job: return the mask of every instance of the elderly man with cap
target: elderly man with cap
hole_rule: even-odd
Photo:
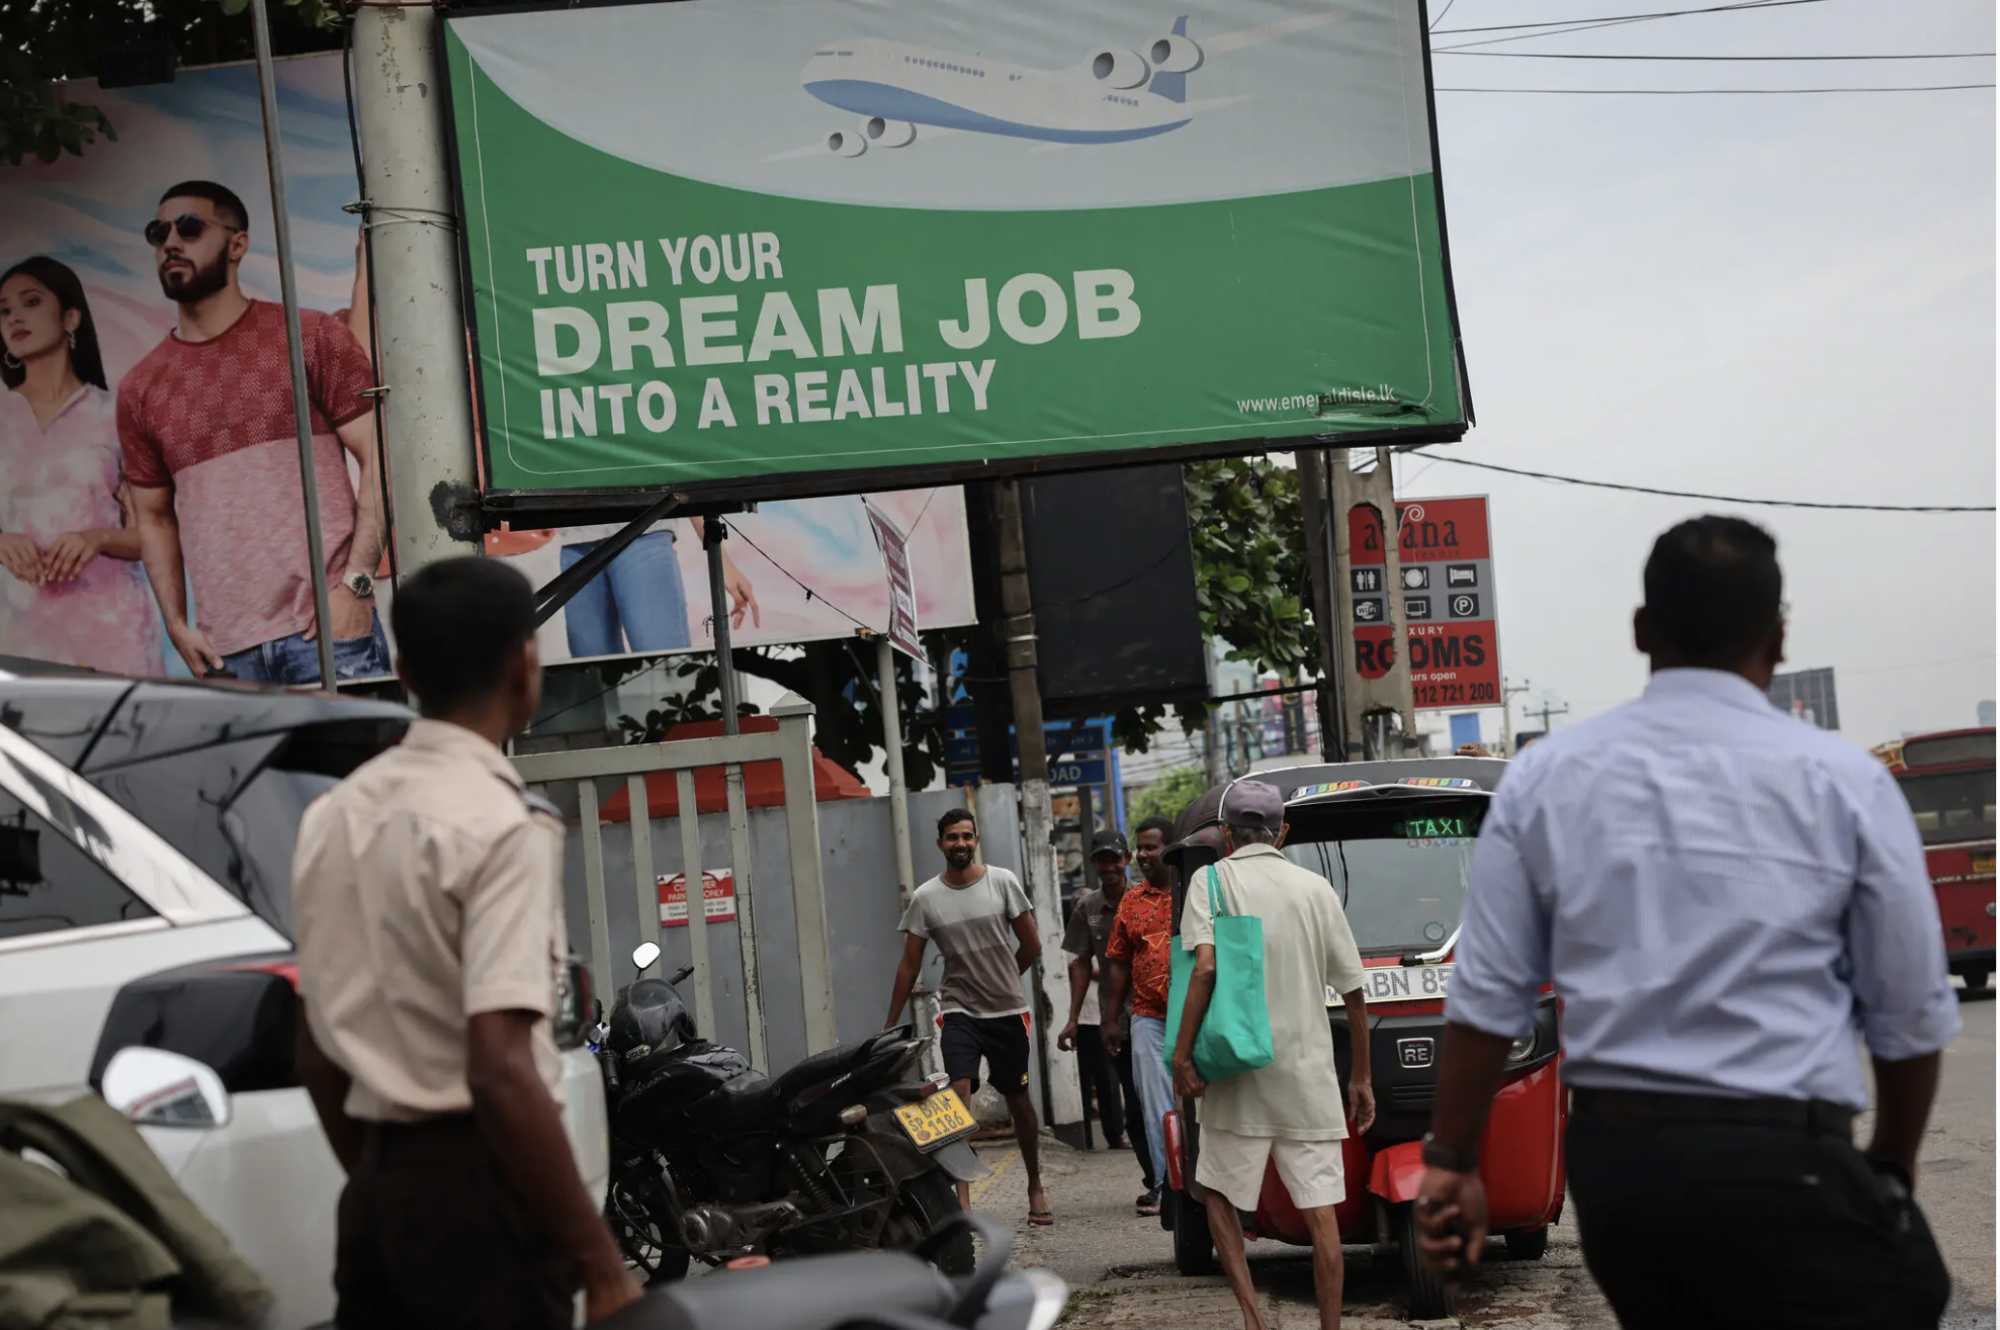
[[[1262,782],[1240,779],[1224,792],[1218,810],[1227,857],[1214,867],[1216,892],[1226,913],[1262,920],[1265,995],[1276,1059],[1266,1067],[1207,1084],[1194,1066],[1193,1046],[1218,981],[1207,868],[1188,883],[1179,942],[1196,956],[1179,1031],[1173,1032],[1172,1065],[1176,1086],[1185,1096],[1200,1097],[1200,1158],[1196,1169],[1218,1254],[1249,1330],[1264,1330],[1264,1319],[1250,1279],[1239,1212],[1256,1210],[1268,1163],[1272,1163],[1311,1232],[1317,1296],[1323,1330],[1339,1330],[1345,1273],[1335,1206],[1346,1198],[1341,1147],[1347,1131],[1325,1001],[1328,990],[1343,994],[1353,1056],[1348,1088],[1355,1130],[1365,1132],[1375,1120],[1362,961],[1336,890],[1327,880],[1293,863],[1280,852],[1285,832],[1283,800],[1277,788]]]

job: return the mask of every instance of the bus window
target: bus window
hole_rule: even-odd
[[[1927,844],[1996,838],[1995,775],[1993,770],[1901,776],[1899,784],[1912,809],[1922,840]]]

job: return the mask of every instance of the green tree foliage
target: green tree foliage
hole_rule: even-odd
[[[31,158],[51,163],[64,153],[79,154],[100,139],[116,139],[115,126],[87,90],[59,87],[62,81],[98,78],[108,55],[146,44],[166,44],[182,68],[248,60],[255,54],[247,0],[0,0],[0,161],[13,166]],[[342,10],[330,0],[268,0],[274,52],[282,56],[335,48],[341,43]]]
[[[1129,810],[1129,823],[1134,826],[1145,819],[1157,816],[1176,821],[1184,809],[1207,788],[1206,774],[1201,766],[1187,766],[1166,771],[1157,782],[1144,788],[1132,799]]]

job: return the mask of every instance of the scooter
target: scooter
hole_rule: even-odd
[[[1013,1241],[1007,1230],[984,1217],[957,1215],[911,1253],[859,1253],[821,1256],[749,1270],[733,1270],[651,1291],[641,1301],[599,1323],[600,1330],[1053,1330],[1066,1307],[1068,1290],[1063,1281],[1046,1270],[1006,1271]],[[970,1278],[947,1280],[933,1267],[939,1248],[970,1240],[975,1231],[987,1247],[987,1259]]]
[[[739,1051],[703,1040],[676,987],[693,972],[690,965],[667,980],[645,977],[661,952],[648,942],[632,956],[641,976],[619,993],[592,1041],[604,1075],[612,1141],[612,1173],[605,1214],[627,1257],[650,1285],[679,1280],[696,1258],[714,1267],[745,1256],[789,1257],[848,1250],[919,1248],[933,1232],[947,1235],[923,1249],[944,1275],[972,1273],[973,1230],[946,1223],[960,1214],[955,1184],[988,1176],[967,1141],[977,1124],[948,1085],[920,1076],[921,1041],[909,1025],[811,1056],[773,1080],[755,1071]]]

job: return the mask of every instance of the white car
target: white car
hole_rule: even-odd
[[[310,693],[61,674],[28,676],[0,671],[0,1096],[60,1102],[102,1087],[105,1068],[120,1049],[138,1046],[180,1055],[212,1069],[227,1106],[218,1126],[141,1126],[188,1195],[219,1225],[277,1295],[270,1330],[300,1330],[332,1321],[336,1204],[344,1180],[295,1071],[289,867],[298,821],[307,802],[369,757],[400,740],[411,716],[401,707]],[[567,1075],[567,1128],[586,1181],[601,1199],[609,1171],[601,1072],[586,1045],[588,986],[583,967],[574,964],[559,1028]]]

